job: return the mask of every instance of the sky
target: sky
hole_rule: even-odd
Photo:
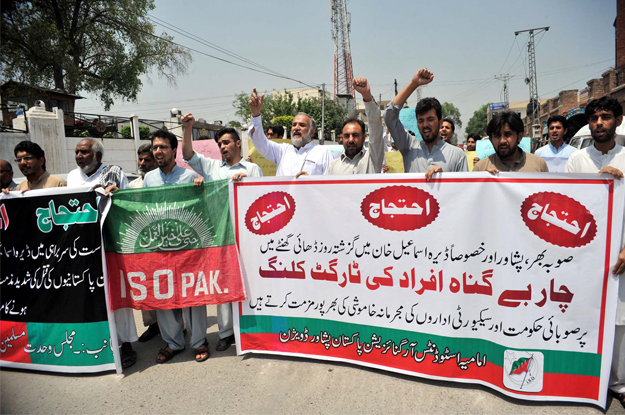
[[[523,82],[527,74],[527,34],[514,35],[514,31],[549,26],[549,31],[536,35],[536,58],[538,94],[541,99],[555,97],[560,90],[585,88],[587,80],[600,77],[602,72],[615,65],[615,34],[616,0],[522,1],[460,0],[446,1],[396,0],[388,3],[377,0],[350,0],[347,6],[351,19],[350,40],[354,77],[368,77],[375,99],[390,100],[394,95],[393,83],[396,78],[401,90],[419,68],[426,67],[434,73],[435,81],[423,88],[422,97],[433,96],[443,102],[450,102],[459,108],[464,127],[478,107],[486,103],[503,101],[503,83],[495,79],[495,75],[509,73],[512,77],[509,84],[510,102],[529,100],[529,87]],[[334,42],[332,38],[331,1],[269,0],[233,0],[229,1],[193,0],[178,2],[155,0],[155,7],[148,16],[179,28],[217,46],[293,79],[312,85],[326,84],[328,90],[333,91]],[[210,122],[239,120],[232,105],[234,95],[241,92],[282,90],[306,86],[297,82],[252,71],[192,52],[193,60],[186,75],[177,76],[177,85],[170,85],[154,73],[142,77],[143,87],[136,103],[118,99],[107,113],[95,97],[85,94],[86,99],[77,102],[76,112],[126,116],[137,114],[141,118],[160,120],[169,116],[169,110],[174,107]],[[167,32],[179,44],[241,64],[248,64],[157,24],[155,33]],[[407,102],[412,108],[416,105],[415,93]],[[463,127],[455,131],[463,142]]]

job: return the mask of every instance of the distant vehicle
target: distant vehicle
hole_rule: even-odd
[[[592,144],[593,140],[588,125],[585,125],[572,137],[568,144],[578,149],[582,149],[588,147]],[[625,135],[625,122],[616,128],[616,134],[621,135]]]

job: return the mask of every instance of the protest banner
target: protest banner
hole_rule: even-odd
[[[482,384],[510,396],[527,400],[572,401],[605,405],[615,327],[617,280],[610,272],[621,247],[624,185],[600,175],[575,175],[500,173],[497,177],[484,173],[446,173],[439,179],[427,183],[422,175],[319,177],[265,180],[247,179],[231,187],[235,228],[249,300],[239,304],[235,322],[237,353],[272,353],[346,362],[432,379]],[[458,202],[488,212],[489,222],[469,220],[458,209]]]
[[[245,299],[245,295],[229,209],[228,180],[206,181],[203,186],[183,185],[124,190],[116,192],[104,228],[107,267],[110,280],[110,296],[113,309],[128,307],[143,310],[170,309],[204,305],[228,303]]]
[[[0,195],[0,241],[2,261],[0,284],[0,366],[13,368],[60,372],[83,373],[120,369],[116,336],[112,316],[107,312],[105,287],[107,283],[102,267],[101,224],[103,213],[98,212],[98,203],[106,204],[107,199],[91,191],[81,191],[74,188],[57,188]]]
[[[221,152],[218,145],[215,140],[211,139],[206,140],[198,140],[192,141],[192,146],[193,150],[199,154],[203,155],[208,158],[211,158],[217,160],[222,160]],[[182,145],[178,145],[177,149],[176,158],[176,164],[180,166],[193,171],[193,169],[183,160],[182,149]]]

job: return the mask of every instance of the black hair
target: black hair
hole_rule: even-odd
[[[177,149],[178,145],[178,141],[176,136],[170,132],[168,131],[162,130],[158,130],[154,132],[153,131],[151,140],[152,144],[155,138],[167,139],[169,141],[170,145],[173,150]]]
[[[472,134],[470,134],[467,138],[467,139],[472,138],[477,142],[479,140],[481,140],[482,136],[481,138],[480,134],[474,133]]]
[[[623,109],[620,103],[615,99],[611,97],[605,96],[600,98],[592,100],[586,105],[585,112],[587,120],[599,110],[604,110],[611,111],[615,118],[623,115]]]
[[[342,125],[341,128],[341,135],[343,130],[346,125],[352,123],[356,123],[361,127],[361,131],[364,137],[365,133],[365,125],[363,121],[356,118],[349,118],[344,120]]]
[[[271,129],[273,133],[279,136],[279,137],[283,137],[284,135],[284,127],[278,124],[271,124],[273,125],[269,125],[268,129]]]
[[[415,111],[416,116],[423,114],[431,110],[431,109],[435,109],[436,114],[439,121],[442,117],[442,108],[440,103],[437,99],[432,97],[427,97],[429,98],[424,98],[418,102]]]
[[[442,122],[446,122],[450,123],[452,128],[452,132],[455,132],[455,125],[452,119],[448,117],[446,117],[442,119]]]
[[[218,142],[220,138],[224,135],[228,134],[232,137],[235,142],[240,140],[240,137],[235,129],[230,127],[224,127],[217,132],[215,136],[215,141]]]
[[[493,134],[501,131],[505,124],[508,124],[510,128],[517,133],[524,133],[524,126],[523,122],[520,117],[516,112],[508,111],[502,111],[493,117],[488,124],[487,129],[487,135],[492,138]]]
[[[555,122],[560,122],[565,130],[568,129],[568,125],[567,121],[565,117],[561,115],[552,115],[554,116],[550,116],[547,122],[547,127],[549,128],[552,123]]]
[[[17,152],[25,152],[33,155],[36,159],[44,158],[43,169],[45,172],[46,168],[45,153],[43,149],[37,144],[31,141],[22,141],[16,145],[14,149],[14,154],[17,158]]]

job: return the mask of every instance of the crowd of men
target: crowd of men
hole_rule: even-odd
[[[67,182],[46,172],[44,151],[35,143],[24,141],[15,146],[15,161],[26,179],[18,185],[14,184],[11,163],[0,159],[1,185],[4,193],[62,186],[96,185],[105,187],[109,191],[128,188],[163,186],[185,183],[200,185],[203,181],[263,176],[260,167],[241,157],[241,140],[236,130],[225,127],[217,133],[215,139],[221,151],[222,161],[208,158],[194,151],[192,144],[192,127],[195,120],[192,114],[186,114],[181,119],[183,127],[182,151],[183,159],[195,172],[179,167],[175,160],[179,139],[169,132],[160,130],[153,133],[151,145],[144,145],[138,149],[140,177],[130,183],[119,166],[102,164],[104,149],[100,140],[87,138],[79,142],[75,150],[76,168],[67,175]],[[481,160],[475,157],[473,171],[485,171],[495,175],[501,172],[609,173],[620,181],[625,171],[625,150],[623,138],[616,135],[616,129],[623,121],[623,108],[614,98],[605,97],[589,101],[585,110],[594,145],[578,151],[564,142],[568,122],[560,115],[548,119],[549,143],[532,154],[522,150],[520,143],[524,134],[524,124],[518,114],[508,111],[499,112],[488,124],[486,131],[496,153]],[[313,142],[316,126],[315,120],[306,113],[296,113],[291,126],[291,144],[273,142],[268,138],[281,138],[284,134],[282,127],[273,125],[264,134],[261,113],[264,97],[254,89],[248,103],[251,110],[251,120],[248,132],[257,151],[268,160],[277,164],[277,176],[367,174],[383,172],[385,151],[384,128],[367,78],[354,78],[353,87],[362,96],[369,125],[369,147],[364,146],[367,135],[364,123],[356,118],[348,118],[343,122],[340,138],[345,151],[336,159],[329,149]],[[465,152],[449,142],[455,133],[453,120],[443,119],[441,106],[437,98],[425,98],[416,103],[415,114],[422,141],[406,130],[398,114],[417,87],[433,82],[434,73],[421,68],[387,106],[384,118],[393,148],[402,153],[405,173],[424,173],[427,181],[444,172],[467,172],[469,168]],[[209,358],[210,353],[206,335],[206,306],[181,309],[143,312],[143,321],[147,329],[139,339],[131,309],[116,310],[115,317],[121,346],[123,367],[128,367],[136,362],[137,357],[130,344],[135,341],[147,341],[160,334],[167,345],[158,352],[157,363],[166,363],[185,348],[185,326],[191,330],[191,347],[196,350],[195,361],[202,362]],[[625,283],[621,283],[619,289],[615,339],[610,388],[625,407]],[[218,351],[226,350],[234,343],[232,304],[224,304],[217,307],[219,334]],[[611,270],[616,276],[625,273],[625,247]],[[465,151],[474,151],[480,135],[469,135],[465,145]]]

